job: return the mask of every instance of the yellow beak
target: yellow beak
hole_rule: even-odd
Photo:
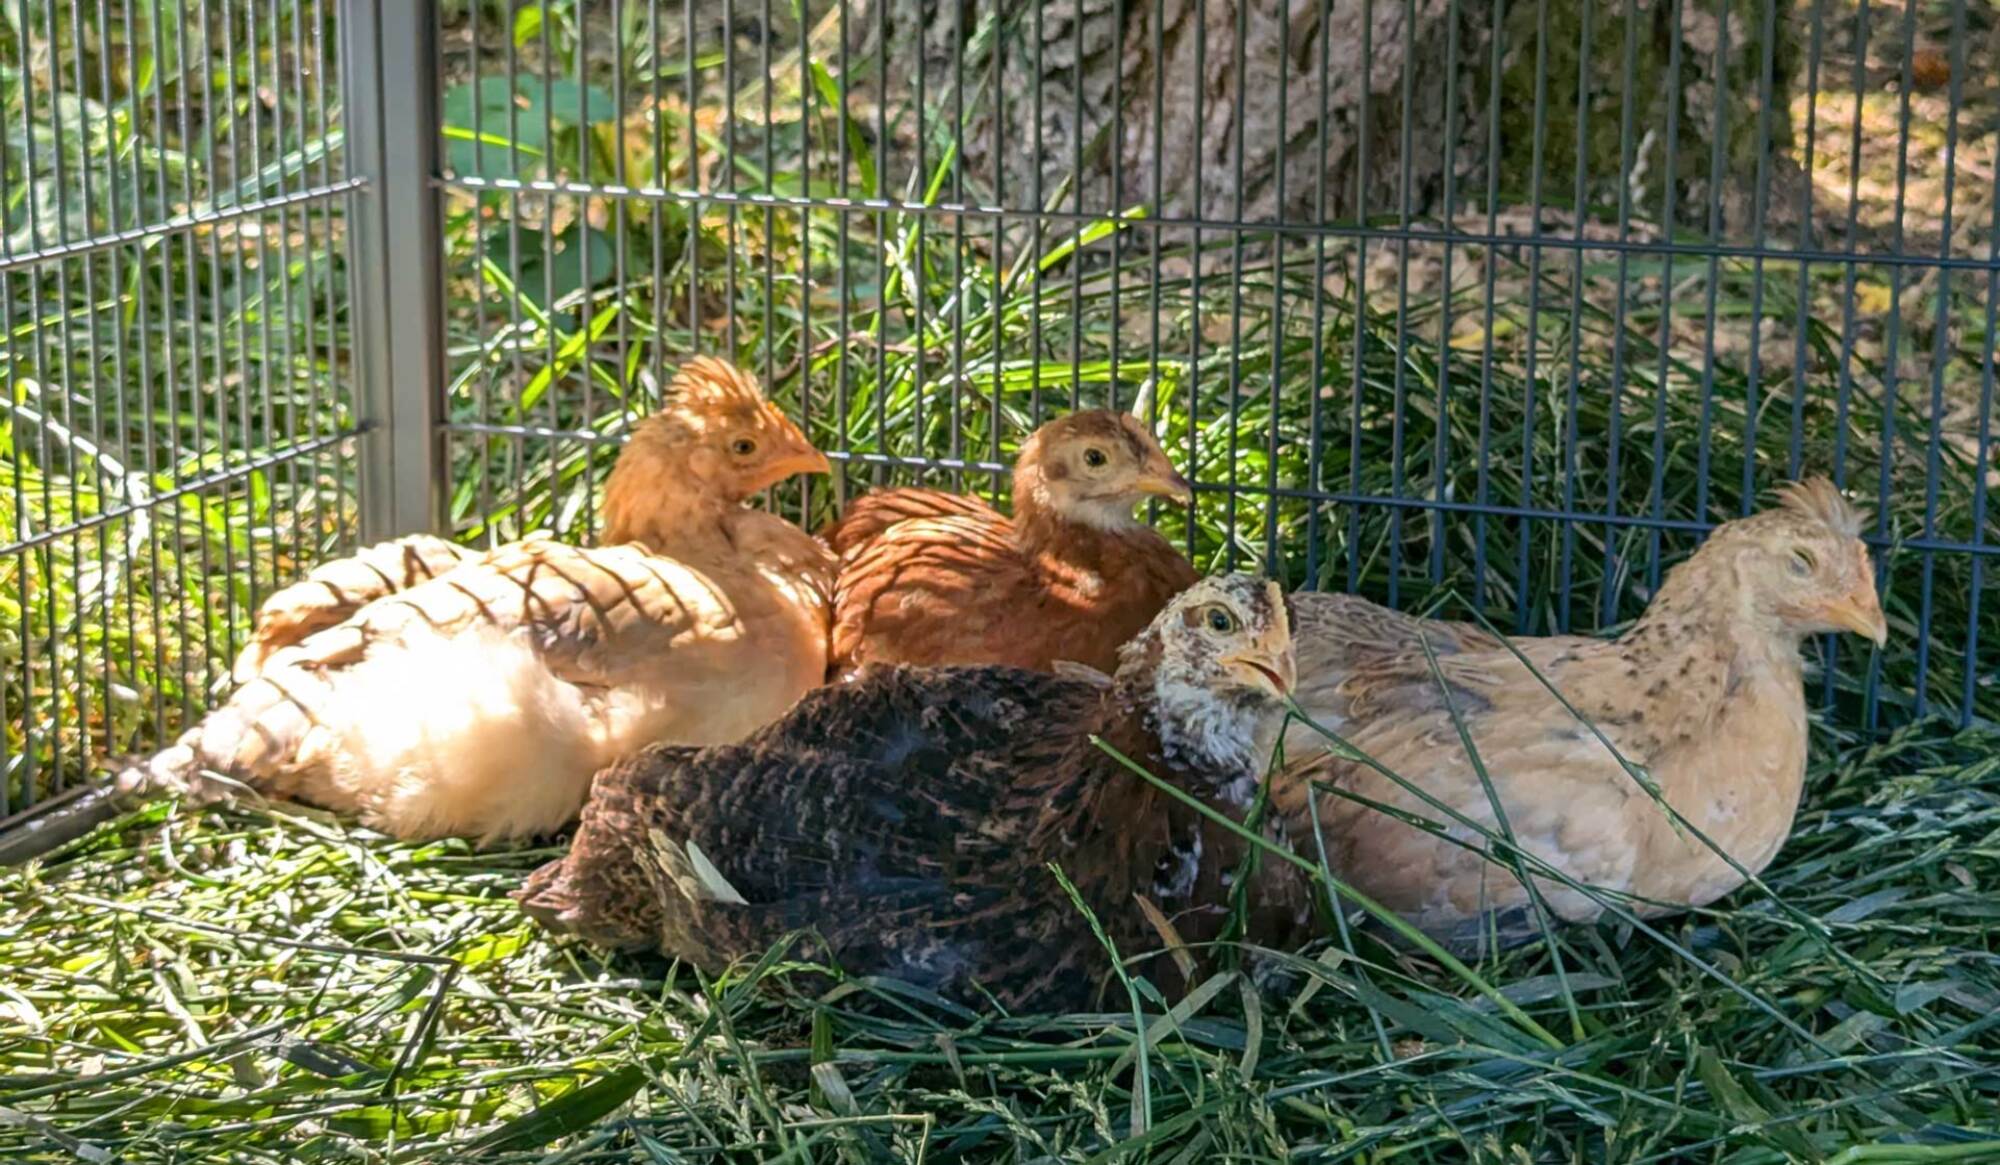
[[[1176,501],[1183,505],[1191,504],[1193,499],[1193,486],[1187,479],[1171,466],[1150,469],[1137,480],[1137,488],[1141,494],[1166,498]]]
[[[1870,585],[1851,595],[1826,602],[1822,607],[1821,614],[1829,625],[1858,634],[1874,642],[1877,647],[1886,646],[1888,627],[1874,589]]]

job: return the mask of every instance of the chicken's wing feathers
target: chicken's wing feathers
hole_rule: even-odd
[[[819,535],[837,555],[844,556],[864,546],[901,522],[919,518],[960,517],[1004,527],[1008,520],[985,501],[975,497],[919,488],[904,488],[872,492],[848,503],[841,517],[823,529]]]

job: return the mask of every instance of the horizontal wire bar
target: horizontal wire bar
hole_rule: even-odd
[[[596,197],[692,205],[714,203],[762,208],[866,213],[896,212],[943,217],[982,217],[1089,223],[1122,221],[1139,228],[1347,238],[1572,251],[1727,258],[1869,266],[1890,266],[2000,272],[2000,259],[1815,249],[1566,237],[1540,233],[1510,234],[1376,225],[1227,220],[1202,217],[1126,217],[1117,212],[1094,213],[1060,209],[1036,210],[957,203],[921,203],[902,200],[774,195],[759,193],[685,191],[656,187],[459,176],[433,177],[439,189]]]
[[[46,247],[0,255],[0,272],[12,270],[170,235],[195,226],[232,221],[305,203],[327,200],[368,185],[366,178],[349,178],[269,198],[181,215],[139,227]]]
[[[202,477],[186,480],[176,487],[151,496],[143,503],[118,507],[0,546],[0,556],[12,556],[142,511],[152,510],[177,499],[237,480],[252,473],[316,453],[340,442],[371,432],[376,426],[371,422],[357,427],[343,430],[255,457],[224,470]]]
[[[1697,534],[1713,531],[1718,524],[1637,514],[1616,514],[1419,498],[1408,498],[1300,488],[1195,481],[1196,493],[1276,498],[1336,503],[1344,505],[1609,526]],[[832,461],[858,465],[1007,474],[1013,467],[999,462],[944,458],[927,458],[868,452],[835,450],[824,453]],[[439,426],[447,432],[573,440],[584,442],[624,443],[625,434],[546,428],[541,426],[455,422]],[[1928,538],[1888,539],[1864,536],[1863,541],[1875,546],[1992,557],[2000,555],[2000,544]]]
[[[587,443],[624,443],[629,435],[623,430],[604,433],[588,430],[573,430],[531,425],[459,421],[441,424],[438,429],[450,433],[569,440]],[[1012,467],[999,462],[941,458],[923,458],[851,450],[825,452],[829,460],[862,465],[876,465],[924,470],[933,469],[1002,474],[1010,473]]]
[[[1403,498],[1285,488],[1272,488],[1193,482],[1195,492],[1227,493],[1233,492],[1278,498],[1323,501],[1360,507],[1366,506],[1448,512],[1466,514],[1689,533],[1704,533],[1714,530],[1718,524],[1637,514],[1611,514],[1417,498]],[[1861,540],[1874,547],[1892,547],[1938,553],[1969,554],[1983,557],[2000,555],[2000,545],[1929,538],[1883,538],[1864,534]]]

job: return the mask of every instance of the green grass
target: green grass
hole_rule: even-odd
[[[480,854],[459,843],[404,846],[297,809],[144,808],[0,880],[0,1148],[7,1161],[1487,1160],[1932,1162],[2000,1158],[1992,889],[2000,879],[1999,603],[1972,603],[1972,560],[1908,545],[1975,538],[1976,416],[1931,405],[1929,379],[1885,370],[1879,318],[1843,330],[1840,269],[1796,268],[1728,262],[1489,255],[1494,284],[1381,286],[1382,245],[1191,234],[1132,213],[1073,223],[453,191],[446,198],[450,421],[616,434],[690,351],[726,351],[756,369],[828,449],[1001,463],[1039,416],[1156,387],[1167,446],[1204,487],[1194,511],[1158,515],[1204,569],[1263,565],[1281,577],[1527,628],[1613,628],[1642,609],[1656,570],[1694,544],[1685,532],[1312,502],[1301,489],[1720,521],[1795,470],[1840,470],[1864,497],[1880,496],[1887,650],[1840,645],[1816,694],[1812,768],[1800,823],[1764,883],[1651,934],[1613,922],[1461,968],[1345,934],[1281,959],[1291,974],[1259,992],[1222,977],[1180,1001],[1110,995],[1101,1015],[975,1015],[884,982],[814,989],[781,952],[716,984],[654,960],[612,959],[534,931],[504,896],[553,849]],[[227,482],[0,557],[0,779],[15,803],[168,736],[213,696],[255,598],[354,536],[352,447],[255,469],[257,454],[350,428],[344,238],[338,211],[262,215],[267,230],[199,232],[5,273],[0,524],[30,537],[223,473]],[[949,120],[891,103],[882,151],[865,66],[844,77],[821,38],[800,69],[797,21],[777,13],[772,129],[719,138],[720,65],[703,54],[695,117],[687,115],[678,27],[580,29],[566,4],[525,25],[481,0],[482,50],[469,52],[470,5],[449,10],[445,111],[469,119],[446,140],[455,172],[690,187],[732,155],[739,189],[951,199]],[[153,208],[226,201],[283,159],[338,169],[339,123],[286,95],[299,120],[238,175],[226,116],[178,125],[178,107],[212,86],[250,129],[249,56],[190,71],[143,22],[78,131],[76,160],[135,169]],[[616,442],[455,432],[448,439],[452,529],[475,541],[547,526],[581,537]],[[545,95],[553,133],[534,125],[519,164],[491,145],[502,28],[581,85]],[[854,468],[835,483],[780,491],[775,503],[814,522],[880,478],[995,487],[988,475]],[[1939,282],[1960,321],[1940,381],[1953,394],[1990,359],[1979,287]],[[51,108],[22,85],[14,26],[0,26],[0,120]],[[1789,353],[1752,379],[1740,346],[1754,305]],[[614,55],[632,96],[661,85],[659,117],[579,92],[612,85]],[[33,187],[11,145],[3,184],[13,226]],[[762,117],[751,51],[738,50],[739,113]],[[1714,285],[1717,355],[1685,336]]]

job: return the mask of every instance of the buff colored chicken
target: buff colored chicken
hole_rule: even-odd
[[[596,769],[649,743],[730,743],[776,717],[824,678],[832,556],[797,526],[741,503],[794,473],[826,473],[828,462],[742,372],[718,361],[700,358],[683,366],[661,411],[638,426],[605,486],[603,547],[586,550],[541,537],[508,545],[362,607],[347,619],[270,653],[253,679],[172,747],[120,776],[120,788],[226,792],[231,782],[357,814],[370,825],[406,838],[464,834],[491,841],[550,832],[573,820]]]
[[[1615,641],[1567,637],[1502,643],[1474,627],[1416,620],[1343,596],[1294,596],[1302,707],[1320,723],[1452,811],[1442,812],[1388,777],[1333,750],[1311,728],[1295,725],[1287,733],[1288,767],[1272,795],[1302,852],[1315,852],[1308,782],[1321,783],[1316,806],[1333,871],[1436,937],[1465,948],[1526,940],[1540,931],[1525,890],[1503,853],[1488,861],[1486,839],[1450,814],[1479,823],[1579,883],[1633,898],[1636,912],[1650,916],[1713,902],[1768,865],[1787,836],[1800,798],[1808,750],[1801,645],[1810,634],[1850,630],[1883,644],[1887,635],[1859,513],[1824,479],[1784,487],[1779,507],[1720,526],[1691,558],[1670,572],[1642,619]],[[1555,919],[1588,922],[1605,909],[1599,899],[1551,878],[1536,877],[1536,887]],[[1733,866],[1665,813],[1606,744],[1648,773],[1669,806],[1734,860]],[[1443,824],[1452,841],[1383,814],[1363,800]],[[1461,723],[1493,785],[1490,797],[1458,734]]]
[[[232,666],[233,678],[241,685],[258,676],[275,651],[297,644],[317,631],[342,623],[370,601],[408,589],[482,556],[479,552],[430,534],[416,534],[366,547],[350,556],[321,564],[296,582],[273,593],[258,609],[249,641]]]
[[[921,665],[1000,664],[1048,672],[1061,660],[1111,673],[1117,666],[1118,649],[1198,577],[1191,564],[1160,535],[1132,515],[1135,506],[1151,496],[1191,501],[1191,486],[1172,466],[1155,438],[1134,415],[1092,409],[1046,423],[1021,446],[1014,472],[1012,521],[979,500],[922,489],[888,490],[861,497],[821,536],[842,556],[833,608],[832,669],[836,678],[875,662]]]

